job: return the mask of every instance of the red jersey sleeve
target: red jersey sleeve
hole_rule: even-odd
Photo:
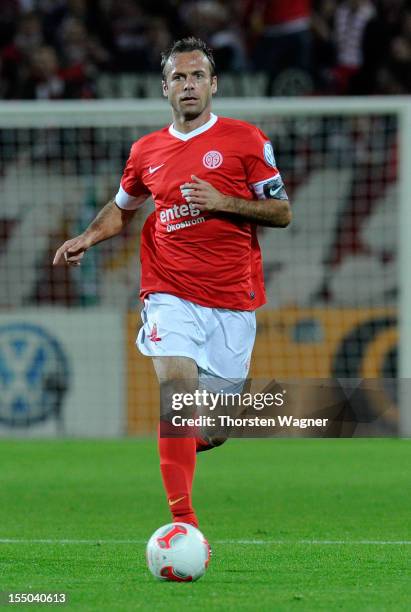
[[[141,180],[140,157],[140,149],[139,140],[132,145],[128,159],[126,163],[120,183],[119,190],[115,198],[116,203],[120,208],[128,210],[134,210],[140,207],[150,195],[150,193]]]
[[[248,184],[258,199],[275,199],[288,200],[288,198],[280,172],[276,166],[276,162],[272,145],[267,136],[259,128],[254,128],[247,144],[247,152],[245,156],[245,166]]]

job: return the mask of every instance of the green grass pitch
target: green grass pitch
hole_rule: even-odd
[[[170,521],[159,474],[155,441],[126,439],[118,441],[0,441],[0,592],[67,592],[71,601],[61,609],[92,611],[177,610],[302,610],[404,611],[411,609],[411,441],[382,439],[366,440],[232,440],[219,449],[198,455],[194,499],[201,527],[213,547],[213,556],[207,575],[195,584],[159,583],[152,578],[145,567],[145,542],[156,528]],[[48,605],[15,606],[20,609],[46,610]]]

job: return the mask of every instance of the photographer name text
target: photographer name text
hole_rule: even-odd
[[[204,415],[193,418],[182,417],[181,415],[174,415],[172,418],[172,424],[176,427],[214,427],[217,425],[227,427],[269,427],[292,428],[304,429],[312,427],[326,427],[329,421],[329,418],[298,418],[287,415],[279,415],[275,417],[262,417],[258,416],[250,417],[233,417],[226,415],[220,415],[213,417]]]

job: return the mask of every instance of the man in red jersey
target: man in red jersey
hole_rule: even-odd
[[[54,260],[55,265],[63,258],[68,265],[79,265],[86,250],[95,244],[119,233],[149,196],[153,195],[155,210],[147,219],[141,236],[141,298],[145,301],[142,313],[143,326],[138,334],[137,345],[143,354],[151,356],[159,383],[191,392],[201,377],[215,377],[218,381],[246,379],[255,336],[255,309],[265,302],[261,256],[255,226],[286,227],[291,219],[290,207],[269,140],[259,129],[245,122],[218,117],[211,113],[211,101],[218,88],[212,51],[199,39],[189,38],[176,42],[163,56],[163,92],[172,107],[173,125],[143,137],[132,145],[117,195],[101,211],[90,225],[81,235],[66,242],[57,250]],[[192,506],[191,494],[197,451],[206,450],[221,443],[223,439],[194,437],[165,437],[164,432],[159,438],[160,467],[173,520],[199,525]]]

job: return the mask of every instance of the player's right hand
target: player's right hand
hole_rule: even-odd
[[[82,235],[80,235],[63,243],[56,252],[53,261],[53,265],[58,265],[64,258],[64,264],[74,266],[79,266],[86,250],[88,249],[90,245],[88,240]]]

